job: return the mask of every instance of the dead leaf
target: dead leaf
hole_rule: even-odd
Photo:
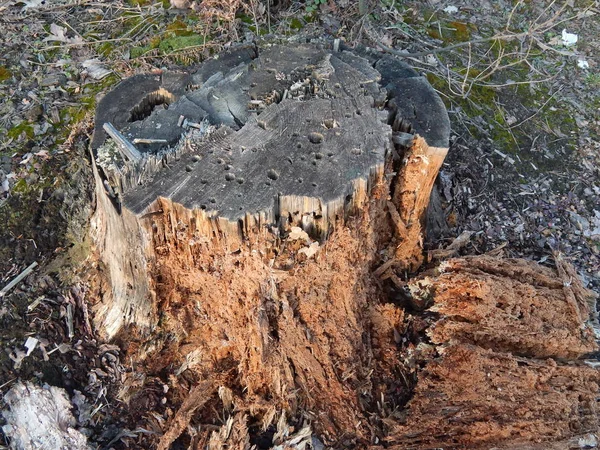
[[[92,78],[96,80],[101,80],[112,73],[112,71],[104,67],[99,59],[89,59],[83,62],[82,61],[82,65],[86,70],[88,75]]]
[[[65,28],[54,23],[50,25],[50,34],[48,37],[44,38],[44,42],[60,42],[70,44],[77,44],[84,43],[83,39],[77,35],[75,37],[71,38],[66,35],[67,28]]]

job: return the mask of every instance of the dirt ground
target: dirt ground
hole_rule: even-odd
[[[586,287],[600,292],[600,39],[600,6],[597,1],[535,2],[518,1],[400,2],[389,0],[364,2],[366,11],[348,0],[221,2],[206,0],[192,9],[175,10],[166,2],[40,1],[0,2],[1,45],[0,64],[0,289],[34,261],[40,266],[0,301],[0,388],[3,395],[17,379],[53,384],[84,395],[92,408],[78,413],[95,441],[105,448],[129,446],[148,430],[135,429],[142,419],[130,403],[155,411],[153,419],[160,425],[184,399],[168,397],[159,376],[147,381],[129,368],[125,354],[117,345],[100,342],[90,324],[87,305],[95,302],[83,277],[90,247],[87,226],[93,207],[91,170],[87,153],[96,98],[124,77],[165,67],[172,69],[192,65],[234,43],[256,39],[343,38],[347,43],[417,55],[404,58],[429,79],[445,102],[452,122],[451,150],[437,181],[438,198],[448,225],[434,230],[426,244],[431,249],[443,247],[464,231],[472,233],[463,253],[480,254],[503,245],[507,256],[525,257],[553,267],[555,251],[574,264]],[[396,367],[382,367],[384,390],[397,392],[393,407],[402,408],[410,396],[389,381],[399,373]],[[571,376],[578,387],[598,382],[593,370],[575,376],[562,367],[544,382],[555,384]],[[567,359],[590,351],[589,343],[567,336],[574,344],[565,349],[545,348],[539,350]],[[447,355],[449,366],[486,364],[497,355],[477,354],[472,361],[463,359],[459,347]],[[390,330],[399,329],[404,317],[391,324],[382,323],[391,315],[372,311],[369,320],[379,321]],[[29,356],[24,344],[29,335],[38,339],[38,346]],[[414,331],[427,319],[416,313],[410,325]],[[144,397],[127,398],[127,394],[144,384]],[[577,36],[577,43],[568,45],[563,30]],[[78,328],[69,329],[69,316],[74,314]],[[338,398],[340,410],[349,407],[347,398]],[[261,447],[261,433],[255,432],[253,443]],[[200,280],[183,280],[196,289]],[[440,327],[436,331],[440,336],[453,332]],[[447,385],[434,387],[451,391],[451,378]],[[430,369],[443,374],[444,364]],[[376,350],[384,354],[393,350],[382,347]],[[174,317],[185,312],[174,307]],[[155,366],[152,373],[159,374],[163,368]],[[512,371],[509,361],[502,370]]]

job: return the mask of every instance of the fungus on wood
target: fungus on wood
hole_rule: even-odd
[[[488,445],[523,440],[568,439],[580,432],[565,420],[551,433],[552,411],[531,406],[536,393],[528,391],[521,415],[510,416],[505,405],[523,381],[550,371],[535,358],[577,360],[598,349],[590,326],[595,298],[577,283],[568,289],[551,280],[567,269],[559,265],[558,274],[529,263],[487,257],[441,263],[436,276],[406,279],[424,263],[423,245],[427,208],[434,181],[448,150],[449,120],[443,104],[425,78],[397,59],[362,49],[335,51],[322,44],[288,44],[236,48],[186,72],[137,75],[121,83],[99,102],[93,144],[97,205],[92,225],[101,276],[93,323],[102,337],[119,341],[133,366],[123,386],[156,379],[169,384],[169,403],[180,410],[164,424],[143,423],[155,432],[144,445],[166,449],[187,429],[189,448],[249,447],[265,440],[275,446],[317,438],[333,448],[377,448],[383,440],[388,447],[417,448]],[[588,367],[561,368],[552,383],[564,376],[579,377],[575,387],[580,396],[558,395],[546,397],[574,411],[590,398],[598,377]],[[511,392],[493,397],[495,380],[485,376],[495,371]],[[211,411],[219,410],[228,418],[218,432],[194,422],[221,425]],[[124,401],[144,397],[144,386],[135,391],[121,390]],[[585,411],[575,417],[589,429],[597,416]],[[555,326],[556,346],[543,341],[550,322]],[[482,426],[491,411],[497,411],[495,427]],[[157,410],[163,407],[149,395],[143,403]],[[469,387],[473,376],[481,382],[481,387]],[[511,296],[502,286],[525,294]],[[523,317],[515,321],[513,311],[522,311]],[[422,317],[414,310],[430,310]],[[508,370],[517,378],[504,377]]]

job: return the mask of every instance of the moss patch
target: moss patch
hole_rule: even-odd
[[[449,110],[459,108],[474,121],[466,123],[469,132],[478,140],[491,142],[493,148],[512,157],[517,172],[523,175],[534,174],[539,170],[554,170],[570,164],[570,153],[574,148],[577,126],[574,118],[570,116],[568,108],[561,106],[559,100],[553,98],[540,110],[542,106],[552,94],[544,85],[515,84],[496,88],[483,85],[474,85],[465,97],[454,95],[442,97]],[[447,80],[428,73],[427,78],[434,88],[442,92],[449,93]],[[516,67],[513,73],[504,74],[504,77],[512,76],[519,80],[527,80],[529,75]],[[548,131],[556,136],[543,142],[539,141],[534,145],[536,137]],[[479,74],[472,68],[468,74],[470,78]]]
[[[24,132],[26,137],[30,139],[34,136],[34,131],[32,125],[24,121],[21,123],[8,130],[7,135],[8,137],[17,140]]]
[[[165,39],[160,42],[159,48],[163,54],[168,54],[175,51],[191,47],[201,46],[205,44],[207,40],[207,37],[199,35],[190,35],[188,36],[177,36],[170,38]]]
[[[12,73],[9,70],[2,66],[0,66],[0,82],[6,81],[12,77]]]

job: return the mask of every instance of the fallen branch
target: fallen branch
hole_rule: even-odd
[[[453,256],[457,254],[459,250],[466,246],[470,241],[473,232],[469,231],[464,231],[449,245],[444,249],[437,249],[429,251],[428,254],[430,260],[438,260],[446,258]]]
[[[118,144],[118,148],[123,156],[130,161],[135,162],[141,160],[142,156],[135,146],[130,142],[109,122],[108,122],[103,125],[103,128],[110,137]]]

